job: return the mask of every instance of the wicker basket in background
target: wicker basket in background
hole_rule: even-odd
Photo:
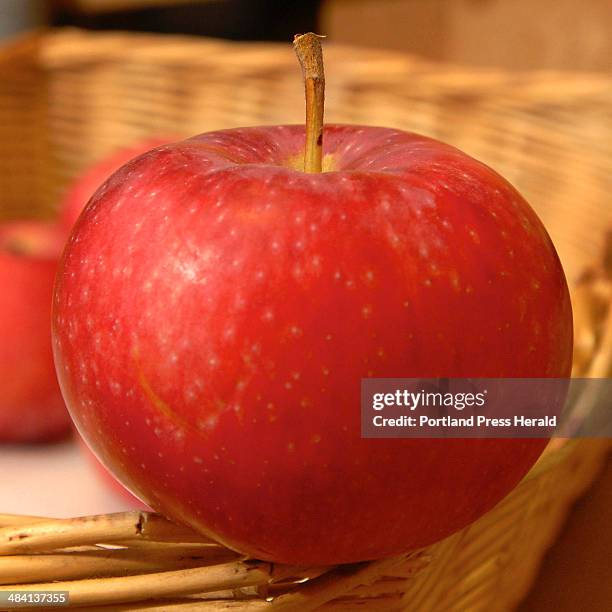
[[[526,592],[573,499],[590,483],[609,446],[607,441],[583,440],[564,443],[555,441],[515,491],[475,524],[431,547],[391,559],[336,568],[289,568],[239,559],[221,548],[154,515],[134,514],[77,521],[46,521],[26,517],[0,516],[0,584],[70,589],[73,604],[85,609],[196,610],[408,610],[419,611],[510,610]],[[0,50],[0,218],[52,215],[70,179],[107,153],[149,135],[190,134],[221,128],[268,123],[299,123],[303,122],[303,87],[291,46],[236,44],[176,37],[63,31],[28,37]],[[576,284],[585,267],[599,258],[607,228],[612,227],[612,176],[612,78],[600,75],[545,73],[506,73],[432,64],[401,55],[328,46],[326,50],[327,88],[326,120],[400,127],[440,138],[490,164],[518,187],[539,213],[554,240],[576,295],[577,374],[609,377],[612,340],[612,270],[597,267],[580,286]]]

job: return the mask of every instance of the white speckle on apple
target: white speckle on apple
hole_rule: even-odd
[[[372,313],[372,305],[370,304],[366,304],[362,307],[361,312],[362,318],[366,319],[370,318],[370,317]]]
[[[399,245],[401,241],[399,237],[394,231],[390,229],[390,230],[387,231],[387,239],[390,245],[395,248]]]

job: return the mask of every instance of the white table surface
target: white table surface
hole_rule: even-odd
[[[138,506],[133,504],[102,477],[76,441],[70,440],[62,443],[43,445],[0,445],[0,514],[17,514],[56,517],[65,517],[116,512],[133,509]]]

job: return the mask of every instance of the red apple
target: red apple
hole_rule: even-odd
[[[109,492],[124,503],[126,509],[133,509],[150,510],[150,508],[144,504],[128,491],[108,470],[91,451],[77,433],[77,438],[84,458],[91,467],[95,477],[100,481]]]
[[[174,140],[170,137],[153,137],[138,142],[130,146],[115,151],[93,165],[71,185],[63,199],[60,208],[60,224],[69,232],[77,220],[86,204],[99,186],[114,172],[129,161],[153,148]]]
[[[210,133],[156,149],[123,167],[96,192],[71,237],[58,278],[54,304],[54,345],[61,386],[78,428],[106,466],[153,508],[254,557],[290,563],[327,564],[376,558],[427,545],[476,520],[512,489],[538,457],[547,441],[535,439],[361,439],[360,434],[360,380],[364,377],[563,377],[569,375],[572,350],[572,317],[565,277],[552,244],[538,217],[514,188],[494,171],[452,147],[424,137],[391,129],[332,125],[325,128],[325,173],[307,174],[294,167],[303,150],[304,128],[295,126],[238,129]]]
[[[52,357],[50,316],[53,284],[57,264],[63,243],[62,234],[53,225],[32,221],[1,223],[0,233],[0,332],[0,442],[46,441],[69,433],[70,419],[59,390]]]

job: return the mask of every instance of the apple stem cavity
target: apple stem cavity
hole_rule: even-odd
[[[304,172],[309,173],[322,173],[323,124],[324,110],[325,82],[322,49],[320,39],[325,37],[312,33],[295,35],[293,43],[295,52],[301,65],[305,85],[306,107],[306,139],[304,155]]]

